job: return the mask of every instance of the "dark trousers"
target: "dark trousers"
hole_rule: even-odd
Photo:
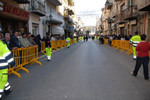
[[[144,77],[145,79],[149,79],[149,74],[148,70],[149,72],[148,65],[149,61],[149,57],[137,57],[136,64],[135,68],[133,72],[134,76],[137,76],[139,70],[142,64],[143,66],[143,72],[144,70],[143,74],[144,72]]]

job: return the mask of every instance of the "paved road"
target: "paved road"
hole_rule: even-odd
[[[90,41],[84,43],[84,42],[73,45],[70,49],[66,48],[54,54],[50,63],[45,59],[39,60],[43,63],[42,67],[37,64],[26,67],[30,70],[30,74],[26,74],[25,72],[21,71],[22,76],[20,79],[13,75],[10,76],[10,82],[12,86],[13,91],[10,96],[5,96],[3,100],[150,100],[150,82],[144,80],[143,75],[141,70],[137,78],[131,77],[130,73],[134,67],[135,61],[132,60],[132,56],[129,56],[114,49],[108,46],[104,45],[100,45],[94,41]]]

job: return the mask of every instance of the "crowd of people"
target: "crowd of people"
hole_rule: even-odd
[[[109,44],[110,46],[112,42],[110,41],[115,40],[130,40],[131,39],[133,35],[125,35],[123,36],[114,34],[112,35],[101,35],[99,39],[99,40],[103,45],[104,43],[104,39],[108,39],[109,40]],[[150,43],[150,37],[147,37],[147,41],[149,41]]]
[[[11,50],[12,50],[20,48],[29,47],[38,45],[39,48],[41,48],[41,41],[40,43],[41,39],[40,35],[34,36],[36,35],[31,35],[31,33],[25,33],[21,34],[21,32],[9,33],[5,33],[5,35],[1,32],[0,31],[1,38],[2,36],[1,40],[6,43],[10,51]]]
[[[84,41],[88,41],[89,36],[88,38],[88,36],[85,36],[83,37]]]

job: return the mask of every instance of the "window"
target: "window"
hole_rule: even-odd
[[[32,27],[32,34],[36,36],[37,35],[39,34],[39,25],[38,24],[34,24],[33,22]]]

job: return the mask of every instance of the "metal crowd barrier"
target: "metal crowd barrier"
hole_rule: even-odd
[[[50,41],[52,50],[53,53],[55,50],[58,50],[67,46],[67,44],[66,40],[58,40],[54,41]],[[45,50],[46,46],[45,48],[45,42],[43,41],[41,41],[41,51],[45,56],[46,54],[45,55]],[[71,45],[75,43],[74,39],[71,39],[70,43]]]
[[[46,50],[45,43],[44,41],[41,41],[41,53],[45,55],[46,55],[45,50]]]
[[[28,73],[29,73],[29,70],[24,67],[26,65],[31,64],[32,66],[33,63],[37,63],[41,65],[43,64],[37,60],[39,59],[38,52],[39,54],[38,50],[38,46],[33,46],[35,47],[21,48],[14,50],[12,50],[13,57],[15,61],[15,67],[14,68],[11,66],[9,66],[9,74],[13,74],[19,76],[17,77],[21,77],[21,75],[16,71],[23,70]]]
[[[109,44],[108,39],[104,39],[104,44],[108,44],[107,45]]]
[[[132,46],[132,44],[130,44],[130,41],[124,40],[112,40],[112,47],[116,49],[120,49],[121,53],[122,52],[126,51],[126,55],[127,53],[128,55],[133,53]],[[107,40],[106,38],[105,41]],[[149,55],[150,57],[150,52]],[[107,44],[106,42],[105,44]]]
[[[46,55],[45,51],[46,47],[45,46],[45,42],[43,41],[41,41],[41,52],[38,52],[38,46],[29,47],[25,48],[21,48],[14,50],[11,51],[13,55],[13,57],[15,61],[15,65],[14,69],[13,67],[9,65],[9,74],[13,74],[19,77],[21,77],[21,76],[18,72],[19,70],[23,70],[28,73],[29,73],[29,70],[24,67],[25,65],[37,63],[41,65],[42,65],[42,63],[38,61],[39,57],[39,53],[41,53],[45,55]],[[67,46],[66,40],[59,40],[55,41],[51,41],[51,47],[53,51]],[[74,44],[74,39],[71,39],[70,43],[72,44],[70,45]]]

